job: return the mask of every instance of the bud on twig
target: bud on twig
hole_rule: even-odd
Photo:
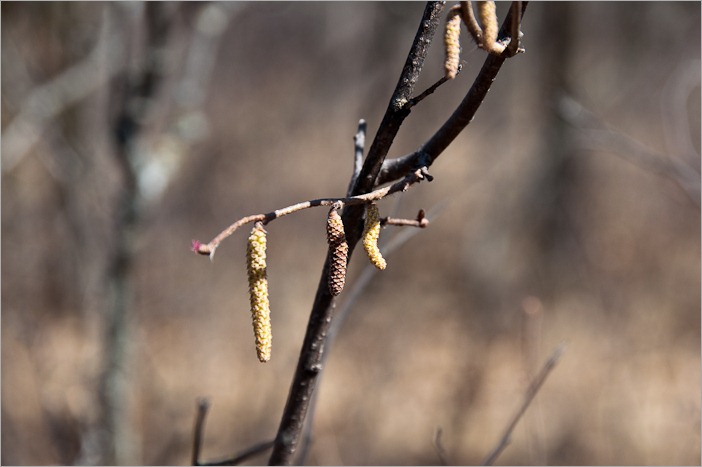
[[[252,318],[258,359],[262,362],[270,361],[271,355],[272,339],[266,263],[266,232],[261,223],[257,221],[248,239],[247,254],[247,267]]]
[[[384,270],[387,265],[386,260],[382,257],[377,244],[381,226],[379,212],[376,203],[370,203],[367,208],[363,236],[363,246],[370,260],[377,269]]]

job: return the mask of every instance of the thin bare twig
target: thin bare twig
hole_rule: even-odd
[[[441,465],[445,466],[450,465],[446,451],[443,445],[441,440],[443,432],[442,428],[439,426],[437,426],[433,440],[433,445],[436,453],[439,458]]]
[[[427,97],[435,92],[441,85],[450,80],[450,79],[444,76],[419,95],[409,100],[405,108],[410,109],[416,105]],[[456,76],[460,73],[463,67],[459,64]]]
[[[329,255],[327,255],[322,271],[295,373],[280,423],[272,455],[269,460],[270,465],[287,465],[293,462],[300,439],[310,401],[317,385],[318,378],[322,370],[322,359],[324,352],[327,334],[333,318],[334,298],[328,288]],[[394,92],[352,191],[352,195],[361,195],[369,193],[374,189],[379,171],[397,133],[402,123],[409,113],[404,107],[411,97],[440,19],[440,14],[444,6],[444,2],[429,2],[426,6],[416,34]],[[344,209],[342,219],[346,230],[349,260],[361,236],[363,226],[361,220],[365,209],[361,206],[348,205]]]
[[[357,132],[354,137],[354,166],[352,175],[347,192],[347,197],[352,196],[352,192],[363,165],[363,155],[365,143],[365,139],[367,124],[364,119],[360,119]]]
[[[193,466],[201,465],[199,460],[200,458],[205,421],[210,404],[207,398],[202,398],[197,400],[197,412],[194,429],[193,443],[192,462],[191,462]]]
[[[268,440],[270,441],[261,442],[246,449],[234,457],[218,461],[209,462],[197,464],[203,466],[223,466],[238,465],[257,455],[261,454],[269,449],[273,446],[274,442],[273,440]]]
[[[406,191],[411,185],[425,179],[429,180],[430,176],[424,168],[417,170],[400,181],[394,184],[363,195],[341,198],[322,198],[299,203],[264,214],[256,214],[244,217],[238,220],[219,234],[207,245],[195,240],[192,245],[192,250],[201,255],[208,255],[212,259],[217,248],[222,241],[231,235],[240,227],[251,222],[262,222],[266,224],[281,217],[309,208],[321,206],[330,206],[336,203],[341,203],[345,205],[357,205],[379,200],[398,192]]]
[[[388,217],[382,218],[380,222],[382,226],[388,225],[399,226],[408,226],[421,228],[425,228],[429,225],[429,221],[425,217],[424,210],[420,210],[418,214],[416,219],[404,219]]]
[[[539,372],[531,382],[525,393],[523,402],[511,419],[497,445],[483,461],[481,465],[492,465],[497,458],[511,441],[511,435],[518,422],[524,414],[541,387],[559,360],[565,350],[566,345],[563,343],[558,346]]]
[[[429,167],[443,152],[472,120],[487,94],[503,64],[508,57],[507,52],[500,55],[489,55],[467,94],[454,112],[429,140],[413,153],[394,159],[385,161],[377,179],[379,186],[402,177],[411,170],[419,166]],[[506,36],[512,20],[512,11],[511,9],[503,24],[497,40]],[[521,17],[525,12],[528,2],[521,2]]]

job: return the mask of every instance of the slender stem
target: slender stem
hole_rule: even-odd
[[[385,161],[377,181],[378,184],[383,184],[402,177],[409,171],[421,165],[429,167],[444,151],[472,120],[487,94],[503,64],[508,56],[507,52],[500,55],[489,55],[470,89],[465,97],[450,117],[437,131],[433,136],[416,151],[400,158]],[[511,9],[501,29],[499,37],[503,36],[511,26],[512,16]],[[521,14],[523,15],[528,2],[522,2]]]
[[[323,267],[296,370],[276,438],[269,465],[288,465],[292,463],[299,443],[310,400],[317,385],[318,377],[323,369],[322,360],[327,334],[332,321],[334,301],[327,285],[329,255]],[[410,98],[439,21],[444,2],[429,2],[426,7],[412,46],[394,93],[353,190],[352,194],[361,195],[371,192],[376,185],[376,179],[386,155],[401,124],[410,111],[403,108]],[[353,206],[347,206],[342,217],[347,231],[347,240],[349,247],[349,259],[360,237],[362,228],[360,222],[364,209]]]
[[[205,420],[210,405],[208,400],[204,398],[198,400],[197,412],[194,430],[193,444],[192,463],[193,466],[201,465],[199,460],[202,444]]]
[[[244,217],[236,221],[219,234],[207,245],[194,240],[192,248],[197,254],[208,255],[212,259],[217,248],[222,241],[231,235],[243,225],[253,222],[262,222],[266,224],[281,217],[309,208],[321,206],[330,206],[336,203],[341,203],[347,205],[357,205],[379,200],[395,193],[405,191],[413,184],[425,179],[431,179],[425,169],[421,168],[410,174],[400,181],[393,184],[376,190],[366,194],[342,198],[323,198],[306,201],[289,206],[264,214],[256,214]]]
[[[352,192],[362,168],[363,162],[363,155],[365,143],[365,139],[367,124],[364,119],[360,119],[357,132],[354,138],[354,166],[352,175],[347,192],[348,197],[352,196]]]
[[[271,440],[269,441],[261,442],[246,449],[232,458],[228,458],[223,460],[203,463],[198,465],[207,466],[227,466],[238,465],[250,459],[250,458],[262,453],[269,449],[273,446],[274,442]]]
[[[506,428],[503,435],[497,445],[483,461],[481,465],[492,465],[497,458],[510,442],[512,433],[517,424],[524,414],[541,387],[559,360],[565,350],[565,344],[561,344],[556,349],[530,384],[525,393],[523,402],[513,416]]]

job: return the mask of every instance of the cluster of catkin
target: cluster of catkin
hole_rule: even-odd
[[[338,206],[334,205],[329,212],[327,219],[327,241],[329,245],[329,258],[328,285],[330,293],[334,296],[339,295],[344,288],[348,257],[348,246],[346,239],[343,222],[338,212]],[[367,209],[362,240],[364,248],[372,264],[382,270],[386,268],[387,264],[378,247],[378,239],[381,225],[378,209],[376,203],[369,203]]]
[[[446,79],[453,79],[458,74],[461,48],[460,43],[460,30],[461,20],[465,23],[471,35],[479,47],[492,54],[499,55],[504,51],[505,45],[497,41],[498,31],[498,25],[496,13],[496,6],[494,1],[477,1],[478,17],[483,28],[477,22],[472,9],[471,2],[463,1],[460,5],[456,5],[449,9],[446,21],[444,34],[445,56],[444,68]]]
[[[255,341],[258,359],[262,362],[267,362],[271,359],[272,337],[270,305],[268,291],[266,248],[267,244],[266,232],[261,222],[257,222],[254,226],[248,239],[246,259],[250,302]],[[326,228],[329,247],[329,261],[328,284],[330,293],[334,296],[338,296],[343,289],[345,282],[349,248],[346,239],[343,222],[338,212],[339,206],[335,204],[329,211]],[[385,269],[387,264],[378,247],[378,239],[381,226],[378,208],[375,203],[370,203],[367,208],[362,242],[365,250],[371,262],[379,269]]]

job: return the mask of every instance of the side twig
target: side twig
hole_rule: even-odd
[[[547,378],[561,357],[565,349],[565,343],[559,345],[530,384],[525,393],[523,402],[513,416],[506,428],[503,435],[497,445],[483,461],[481,465],[492,465],[498,457],[511,441],[511,436],[514,429]]]
[[[358,130],[354,137],[354,165],[351,180],[347,192],[347,197],[351,197],[354,186],[362,168],[363,162],[363,157],[367,124],[364,119],[360,119],[358,125]]]
[[[199,460],[201,451],[205,420],[210,406],[209,402],[205,397],[197,400],[197,413],[195,423],[193,441],[192,465],[196,466],[201,465]]]
[[[413,153],[398,158],[385,161],[378,176],[377,184],[381,185],[397,179],[419,166],[429,167],[443,152],[472,120],[487,94],[503,64],[508,57],[506,52],[499,55],[489,55],[464,99],[448,119],[426,143]],[[497,39],[504,38],[512,24],[512,8],[506,17]],[[528,2],[521,2],[521,17],[525,12]]]
[[[438,425],[433,439],[433,446],[438,457],[441,465],[445,466],[450,465],[447,454],[442,442],[443,429]]]
[[[192,246],[192,250],[199,254],[208,255],[212,259],[217,248],[222,241],[231,235],[240,227],[251,222],[262,222],[264,225],[272,221],[301,210],[321,206],[330,206],[336,203],[341,203],[345,205],[357,205],[379,200],[398,192],[404,192],[412,185],[422,180],[432,178],[427,172],[425,168],[421,168],[410,174],[400,181],[393,184],[366,194],[342,198],[322,198],[299,203],[264,214],[256,214],[244,217],[238,220],[223,231],[207,244],[194,240]]]
[[[238,465],[248,460],[253,457],[262,453],[268,450],[273,446],[274,442],[273,440],[266,441],[256,444],[250,447],[233,457],[219,461],[207,462],[199,464],[197,465],[206,466],[227,466]]]

